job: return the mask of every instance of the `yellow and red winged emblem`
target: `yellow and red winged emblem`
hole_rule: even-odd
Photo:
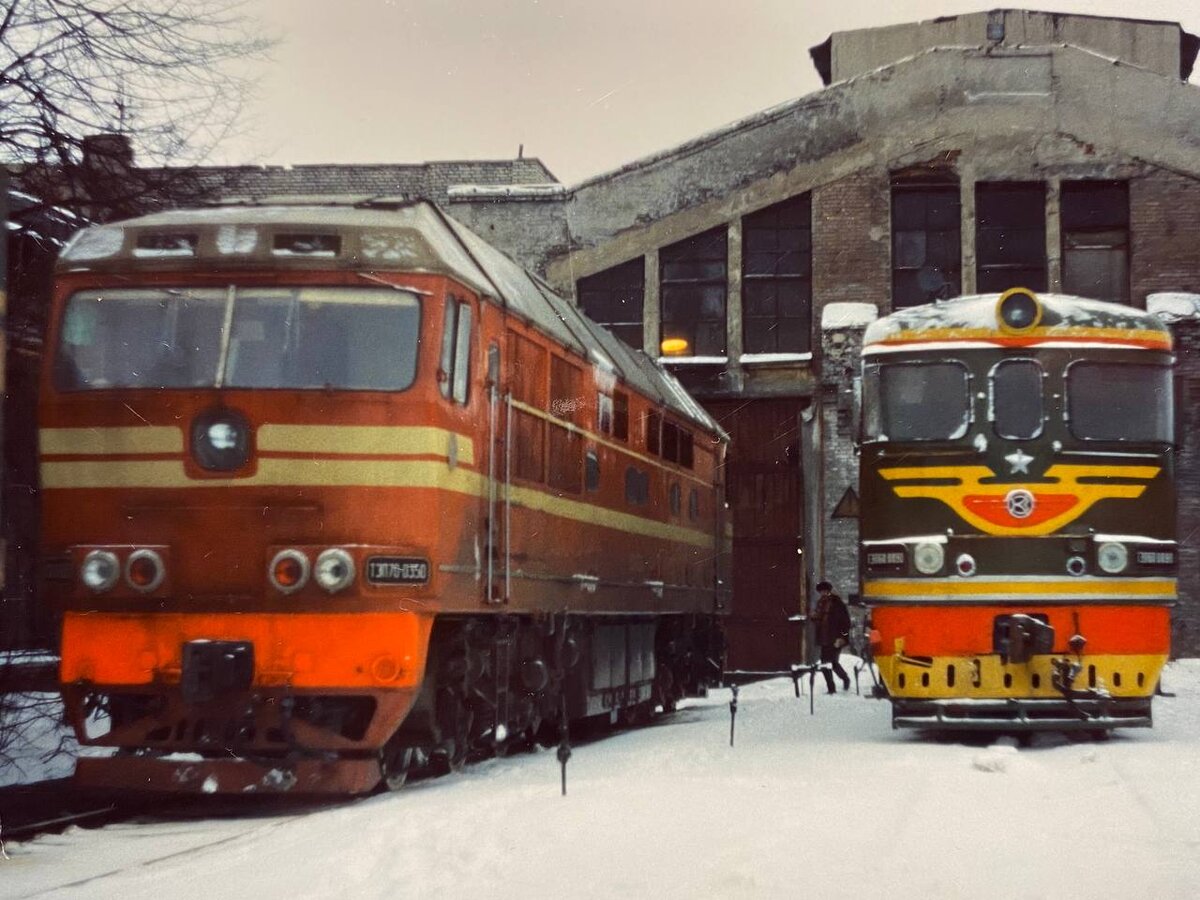
[[[897,497],[934,499],[946,504],[962,519],[986,534],[999,535],[1039,536],[1053,533],[1076,519],[1102,499],[1135,499],[1141,496],[1149,482],[1161,471],[1160,467],[1139,465],[1061,465],[1052,465],[1039,480],[1019,483],[998,482],[996,472],[983,465],[897,467],[880,469],[879,474],[890,483]]]

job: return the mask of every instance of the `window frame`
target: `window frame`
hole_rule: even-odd
[[[743,341],[742,353],[747,354],[783,353],[798,354],[812,354],[813,292],[813,245],[812,192],[804,192],[741,217],[742,255],[741,262]],[[773,252],[779,260],[793,252],[801,262],[799,272],[752,272],[750,262],[754,255],[766,256]],[[755,286],[774,287],[774,314],[751,313],[749,298]],[[780,346],[779,323],[784,320],[798,320],[801,324],[801,345],[797,347]],[[774,322],[772,346],[760,345],[751,340],[751,322]],[[780,249],[781,235],[792,230],[808,236],[794,250]],[[795,207],[803,207],[805,224],[801,227],[794,227],[780,220]],[[773,235],[773,247],[754,247],[757,236]],[[796,304],[797,315],[783,315],[781,308],[786,303]],[[780,296],[798,290],[796,296]]]
[[[575,282],[575,294],[579,308],[588,318],[604,327],[620,340],[637,350],[644,349],[645,257],[640,256],[579,279]],[[612,309],[629,307],[627,317],[618,319],[612,315]],[[635,334],[637,343],[632,340]],[[631,275],[636,271],[636,278]]]
[[[961,293],[963,265],[961,215],[962,211],[961,186],[958,181],[899,182],[893,181],[890,187],[891,271],[891,309],[902,309],[956,296]],[[898,302],[899,285],[903,274],[913,272],[919,273],[925,268],[932,268],[925,263],[928,258],[929,234],[947,235],[952,232],[956,239],[957,251],[957,265],[942,272],[947,284],[937,293],[944,296],[924,297],[913,302]],[[955,194],[953,206],[957,214],[953,228],[931,228],[928,221],[930,209],[928,205],[922,209],[923,228],[919,230],[912,228],[899,228],[897,221],[897,195],[923,195],[927,197],[936,193]],[[901,265],[899,261],[898,237],[901,233],[906,234],[920,233],[925,236],[925,258],[921,266]]]
[[[899,438],[881,434],[882,429],[878,428],[871,433],[866,433],[866,421],[864,421],[864,441],[877,441],[884,436],[888,441],[898,443],[932,443],[958,441],[967,436],[976,420],[974,389],[974,372],[960,359],[936,357],[928,359],[878,363],[871,366],[864,372],[865,376],[874,376],[875,399],[874,408],[879,411],[883,411],[882,392],[882,374],[884,369],[904,367],[926,367],[936,365],[952,365],[962,370],[966,376],[965,382],[966,416],[961,431],[949,436],[926,438],[909,437]],[[867,387],[865,378],[863,388]]]
[[[727,359],[729,354],[728,333],[729,306],[728,275],[728,226],[723,224],[661,248],[659,252],[659,290],[660,344],[657,355],[661,355],[662,342],[681,336],[688,342],[688,351],[677,355],[682,358],[714,358]],[[705,289],[719,289],[721,312],[719,319],[702,317],[690,313],[703,308],[703,297]],[[704,268],[706,264],[719,265],[719,274],[691,276],[668,276],[672,266]],[[719,349],[700,348],[697,336],[701,328],[712,328],[719,323]],[[688,250],[699,250],[710,241],[715,244],[719,240],[723,252],[718,260],[717,254],[708,255],[698,252],[688,256]],[[686,314],[678,317],[678,311]]]
[[[1019,286],[1035,291],[1046,292],[1049,284],[1049,256],[1047,246],[1046,182],[1037,180],[1017,181],[999,181],[976,181],[975,186],[975,264],[977,289],[981,293],[993,293]],[[1034,191],[1035,187],[1040,197],[1039,212],[1036,225],[1032,224],[1035,217],[1030,217],[1028,225],[1017,225],[996,221],[986,223],[982,216],[983,195],[998,196],[1006,192],[1015,194],[1022,190]],[[988,235],[995,235],[999,246],[1017,243],[1015,235],[1021,233],[1037,234],[1038,255],[1036,259],[1016,262],[986,259],[989,244]],[[1006,280],[1002,286],[988,285],[1001,271],[1027,272],[1038,269],[1041,275],[1036,279],[1025,278],[1020,282]]]
[[[992,431],[995,436],[1004,440],[1026,441],[1036,439],[1044,433],[1048,416],[1046,405],[1045,385],[1047,374],[1040,361],[1031,357],[1012,357],[999,360],[987,372],[988,390],[988,420],[992,427]],[[1015,363],[1030,363],[1037,369],[1042,389],[1039,393],[1039,425],[1034,433],[1026,436],[1014,436],[1001,433],[997,427],[996,410],[996,373],[1003,366]]]
[[[1123,360],[1079,359],[1070,362],[1063,370],[1063,418],[1068,432],[1073,439],[1083,442],[1117,444],[1163,444],[1174,446],[1177,425],[1175,421],[1177,402],[1173,370],[1171,366],[1158,363]],[[1170,392],[1169,402],[1166,407],[1169,417],[1170,433],[1167,437],[1137,438],[1123,437],[1091,437],[1078,434],[1074,426],[1075,419],[1072,415],[1071,377],[1073,370],[1080,366],[1108,367],[1117,366],[1134,366],[1145,369],[1160,370],[1166,375],[1165,382]]]

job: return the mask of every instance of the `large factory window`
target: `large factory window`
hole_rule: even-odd
[[[635,349],[643,350],[643,328],[644,262],[642,256],[579,280],[576,287],[580,307],[588,317],[606,327],[616,336]]]
[[[662,350],[664,354],[687,357],[725,357],[726,350],[727,233],[723,226],[660,249],[661,322]]]
[[[1129,248],[1129,198],[1127,181],[1067,181],[1062,184],[1061,204],[1063,287],[1065,293],[1118,302],[1128,302],[1130,295],[1128,256]]]
[[[981,182],[976,185],[976,229],[977,286],[980,293],[1001,292],[1017,285],[1041,292],[1047,289],[1045,186],[1042,182]]]
[[[891,196],[892,248],[892,306],[897,309],[957,296],[961,290],[961,219],[959,186],[955,184],[893,184]]]
[[[745,217],[743,221],[743,313],[744,349],[745,353],[807,352],[811,351],[812,251],[811,194],[803,194]]]

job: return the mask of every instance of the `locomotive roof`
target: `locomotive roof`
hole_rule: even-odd
[[[61,253],[58,271],[166,270],[193,271],[218,266],[233,269],[277,268],[425,272],[448,275],[531,323],[536,328],[585,358],[593,366],[617,375],[629,385],[684,418],[727,439],[719,425],[662,366],[642,352],[630,348],[531,273],[426,200],[378,207],[332,206],[245,206],[165,211],[80,231]],[[320,252],[291,253],[278,250],[278,238],[285,236],[333,235],[338,241]]]
[[[863,333],[863,353],[868,354],[951,343],[961,347],[1031,346],[1056,344],[1106,346],[1170,351],[1171,334],[1165,323],[1154,315],[1127,305],[1060,294],[1037,294],[1042,313],[1035,326],[1021,330],[1003,328],[998,316],[998,305],[1002,294],[991,293],[967,296],[899,310],[872,322]]]

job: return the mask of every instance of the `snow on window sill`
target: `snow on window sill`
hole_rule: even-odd
[[[667,365],[724,365],[728,363],[728,356],[660,356],[658,359],[659,363]]]
[[[742,354],[739,360],[742,365],[797,363],[812,361],[813,355],[810,351],[802,353],[748,353]]]

